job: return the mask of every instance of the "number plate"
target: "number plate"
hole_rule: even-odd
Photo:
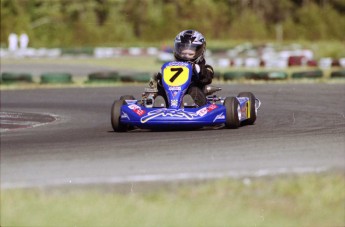
[[[188,81],[189,75],[189,68],[185,66],[168,66],[164,68],[163,75],[163,79],[166,84],[170,86],[180,86],[184,84]]]

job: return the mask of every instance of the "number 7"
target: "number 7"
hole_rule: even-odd
[[[172,68],[170,69],[172,72],[175,71],[177,72],[170,78],[170,82],[172,82],[172,84],[183,71],[183,68],[179,67],[180,68]]]

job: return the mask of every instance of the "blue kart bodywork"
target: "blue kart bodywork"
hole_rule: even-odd
[[[137,104],[138,100],[125,100],[126,104],[122,106],[121,112],[122,112],[120,119],[121,123],[140,128],[178,128],[186,126],[187,127],[199,127],[220,125],[225,123],[226,119],[226,107],[221,104],[208,104],[202,107],[196,108],[186,108],[182,109],[168,108],[146,108],[143,106]],[[245,121],[247,118],[247,106],[248,98],[239,98],[240,104],[240,121]]]
[[[111,118],[114,131],[126,131],[131,128],[156,129],[163,129],[161,130],[180,128],[199,128],[207,126],[214,126],[223,124],[229,128],[236,128],[242,124],[249,121],[250,125],[255,122],[257,110],[261,102],[248,92],[242,96],[227,98],[223,98],[215,96],[207,96],[207,105],[201,106],[184,106],[183,99],[194,75],[192,64],[183,62],[167,62],[162,67],[162,85],[166,93],[168,104],[164,107],[156,107],[152,106],[153,98],[149,104],[145,98],[140,100],[128,99],[115,101],[112,108]]]

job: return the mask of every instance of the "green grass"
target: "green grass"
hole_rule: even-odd
[[[122,70],[134,72],[136,71],[141,72],[145,71],[154,72],[159,71],[161,67],[162,63],[157,61],[157,57],[153,56],[121,56],[121,57],[98,59],[90,58],[60,58],[56,59],[52,58],[40,59],[3,59],[1,64],[24,64],[22,63],[29,64],[45,64],[68,65],[81,65],[81,67],[86,65],[101,66],[105,66],[117,70],[121,71]]]
[[[167,189],[155,188],[148,192],[136,192],[136,185],[128,189],[128,193],[117,193],[112,190],[91,189],[53,190],[1,190],[1,226],[119,226],[245,226],[283,226],[287,227],[304,226],[345,226],[345,175],[336,173],[328,174],[312,174],[296,176],[284,176],[269,178],[257,178],[241,180],[227,179],[201,183],[171,187]]]

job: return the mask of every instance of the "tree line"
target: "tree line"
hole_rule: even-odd
[[[324,40],[338,40],[343,41],[345,37],[345,0],[339,0],[205,0],[1,0],[1,45],[3,46],[7,43],[8,35],[13,32],[19,34],[23,32],[29,34],[31,46],[39,47],[43,46],[51,47],[92,46],[114,46],[126,43],[155,43],[165,40],[172,40],[179,31],[187,29],[195,29],[203,33],[208,39],[219,40],[246,40],[250,41],[285,40],[305,40],[309,41]]]

